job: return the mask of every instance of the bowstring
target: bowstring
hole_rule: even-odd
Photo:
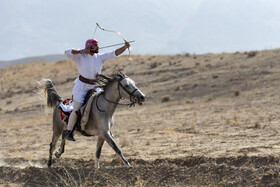
[[[105,31],[109,32],[113,32],[117,34],[122,37],[122,39],[126,42],[127,42],[126,38],[119,32],[117,31],[105,29],[101,27],[97,22],[96,25],[94,35],[97,29],[97,27],[102,30]],[[128,48],[128,53],[129,51],[128,58],[121,63],[115,68],[113,69],[112,73],[116,72],[122,65],[128,61],[131,61],[131,57],[130,59],[131,53],[130,48]]]
[[[94,36],[97,30],[97,24],[94,31],[94,32],[92,36],[93,39],[94,37]]]
[[[128,47],[129,54],[127,59],[121,63],[115,68],[113,69],[112,73],[118,71],[121,66],[128,61],[131,61],[130,55],[131,55],[130,49]]]

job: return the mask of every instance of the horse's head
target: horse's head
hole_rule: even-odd
[[[131,99],[129,100],[133,103],[138,103],[140,106],[145,100],[145,95],[139,90],[135,84],[135,82],[123,73],[121,72],[119,72],[115,74],[114,75],[117,80],[119,84],[119,91],[122,98]]]

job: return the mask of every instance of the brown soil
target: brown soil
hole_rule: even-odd
[[[39,95],[35,93],[36,81],[46,77],[52,79],[56,88],[63,98],[71,97],[71,92],[73,81],[78,74],[73,63],[69,61],[63,61],[50,63],[38,62],[7,67],[0,69],[0,133],[1,137],[0,148],[0,184],[7,186],[114,186],[122,185],[135,186],[191,186],[195,185],[224,186],[280,186],[279,171],[280,137],[279,133],[280,109],[279,85],[280,73],[280,50],[271,50],[229,54],[225,53],[217,54],[191,55],[187,54],[164,56],[132,56],[132,61],[126,63],[123,67],[123,71],[136,82],[141,91],[146,94],[147,100],[143,106],[129,107],[119,106],[115,114],[115,125],[112,129],[115,140],[132,166],[128,167],[124,166],[120,159],[108,145],[104,144],[101,157],[101,169],[94,169],[94,160],[96,137],[86,137],[76,134],[76,142],[67,142],[65,152],[60,159],[55,159],[52,169],[46,167],[52,132],[51,117],[52,109],[45,109],[45,100],[40,100]],[[115,66],[125,60],[125,56],[114,61],[106,63],[103,73],[109,75]]]

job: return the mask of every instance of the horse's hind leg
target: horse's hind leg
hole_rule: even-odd
[[[99,161],[101,153],[102,147],[104,143],[104,139],[100,137],[98,137],[98,139],[96,149],[96,155],[95,164],[95,168],[99,168],[100,166],[99,165]]]
[[[48,167],[51,167],[52,163],[52,157],[55,147],[60,135],[57,133],[53,133],[53,135],[51,143],[50,142],[49,156],[48,165],[47,163]]]
[[[124,157],[121,151],[116,144],[113,139],[109,131],[108,133],[106,133],[104,134],[106,142],[110,145],[113,149],[121,158],[126,165],[130,166],[130,164]]]
[[[65,143],[65,138],[66,137],[62,136],[62,139],[60,147],[58,151],[57,150],[55,154],[56,158],[60,158],[60,156],[64,153]]]

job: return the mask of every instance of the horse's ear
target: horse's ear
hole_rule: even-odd
[[[115,76],[114,77],[118,80],[122,78],[122,75],[118,73],[117,73],[113,75]]]
[[[122,77],[127,77],[127,75],[121,71],[119,72],[124,76]]]
[[[120,77],[118,78],[125,79],[123,78],[128,77],[121,71],[120,71],[116,74]]]

